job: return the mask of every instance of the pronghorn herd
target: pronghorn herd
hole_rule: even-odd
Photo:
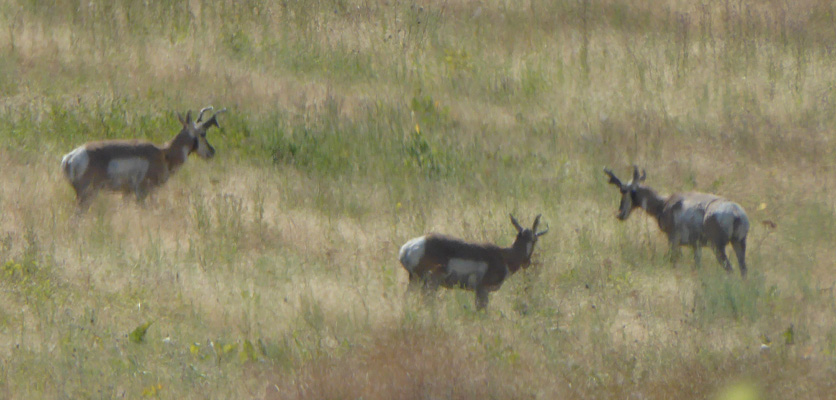
[[[204,121],[204,115],[211,107],[202,108],[194,122],[189,111],[185,117],[177,113],[182,129],[169,141],[161,145],[139,140],[109,140],[85,143],[63,156],[61,163],[63,173],[74,189],[80,211],[86,209],[94,195],[102,188],[134,195],[140,202],[155,188],[165,183],[185,162],[190,154],[197,153],[201,158],[211,159],[216,151],[206,138],[209,127],[219,127],[216,117],[227,109],[222,109]],[[488,304],[488,294],[499,289],[506,279],[516,272],[529,266],[536,242],[549,230],[538,231],[541,216],[537,215],[531,228],[523,228],[512,214],[510,218],[518,234],[510,247],[505,248],[489,243],[479,244],[440,234],[433,233],[411,239],[400,247],[398,259],[409,275],[409,292],[421,286],[429,293],[440,287],[459,288],[475,292],[477,309],[485,309]],[[736,254],[741,276],[746,277],[745,251],[749,222],[744,209],[738,204],[714,195],[694,192],[673,194],[665,197],[643,183],[647,175],[634,166],[631,180],[624,184],[609,168],[603,168],[611,183],[619,189],[621,197],[617,218],[625,221],[634,209],[641,208],[656,220],[660,229],[668,236],[672,258],[678,258],[680,245],[693,247],[695,262],[699,265],[702,246],[710,246],[720,264],[730,273],[732,268],[725,249],[730,242]]]

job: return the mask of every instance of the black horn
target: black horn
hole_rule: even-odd
[[[216,117],[221,114],[227,111],[227,110],[228,109],[224,108],[215,113],[206,121],[201,124],[201,128],[205,127],[207,129],[212,126],[219,127]]]
[[[210,111],[214,109],[213,108],[212,106],[207,106],[200,110],[199,114],[196,120],[196,123],[200,123],[202,120],[203,116],[206,111]]]
[[[609,183],[618,186],[619,188],[623,188],[623,184],[622,183],[614,174],[611,170],[605,167],[604,169],[605,175],[606,173],[609,177]]]
[[[532,228],[532,231],[535,232],[537,231],[538,226],[540,222],[541,214],[538,214],[535,218]]]
[[[518,232],[522,232],[524,230],[523,228],[516,219],[513,215],[510,214],[509,213],[512,224],[514,225]]]

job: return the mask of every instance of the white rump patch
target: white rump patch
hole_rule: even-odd
[[[405,243],[400,249],[399,254],[399,259],[401,263],[408,271],[412,272],[419,263],[425,252],[426,239],[425,235],[420,237],[414,238]]]
[[[107,174],[110,179],[113,186],[117,187],[121,187],[127,184],[135,185],[144,179],[149,167],[149,161],[139,157],[132,157],[130,158],[114,159],[109,162],[107,168]]]
[[[63,156],[61,164],[66,177],[72,182],[75,182],[83,176],[89,164],[89,156],[87,152],[86,147],[82,145]]]

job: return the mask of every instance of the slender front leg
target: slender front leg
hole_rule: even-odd
[[[693,247],[695,266],[698,268],[702,267],[701,266],[701,247],[699,243]]]
[[[144,204],[146,198],[150,192],[151,185],[147,179],[140,179],[133,184],[133,188],[135,193],[136,199],[140,204]]]
[[[681,250],[679,244],[678,239],[675,241],[672,240],[670,243],[669,256],[670,261],[673,265],[675,267],[679,260],[681,256]]]
[[[436,295],[437,290],[440,285],[440,277],[435,273],[431,272],[427,272],[422,279],[423,283],[423,290],[422,290],[425,300],[433,299]]]
[[[79,213],[84,213],[89,209],[92,202],[94,196],[99,189],[91,185],[84,185],[79,187],[75,187],[77,195],[77,204]]]
[[[411,293],[414,292],[419,289],[421,285],[421,281],[420,277],[416,274],[412,273],[409,273],[409,282],[407,288],[407,293]]]

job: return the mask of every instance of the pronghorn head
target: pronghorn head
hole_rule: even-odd
[[[640,199],[637,194],[637,190],[640,186],[640,183],[644,181],[646,177],[646,171],[643,170],[640,176],[638,167],[634,165],[632,178],[628,183],[624,184],[616,177],[612,171],[607,168],[604,168],[604,172],[610,177],[609,183],[618,187],[622,195],[617,216],[618,220],[626,220],[634,208],[641,207]]]
[[[539,237],[547,233],[549,229],[548,226],[545,231],[537,232],[537,231],[541,215],[537,215],[531,229],[523,228],[515,218],[513,215],[510,215],[511,221],[517,230],[518,233],[513,245],[512,248],[518,251],[522,251],[523,257],[521,264],[520,264],[522,268],[526,268],[530,265],[534,247]]]
[[[225,108],[215,113],[207,121],[202,121],[204,113],[213,109],[211,106],[204,108],[200,111],[196,121],[192,122],[191,117],[191,111],[187,112],[185,119],[178,112],[178,117],[183,127],[183,129],[178,136],[187,135],[193,144],[188,154],[195,152],[201,157],[205,159],[211,159],[215,154],[215,149],[208,141],[206,137],[207,130],[213,126],[219,127],[216,117],[227,110]]]

